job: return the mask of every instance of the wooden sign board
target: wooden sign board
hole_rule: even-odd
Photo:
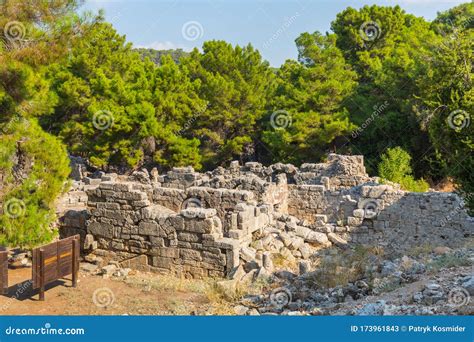
[[[46,285],[68,275],[72,274],[72,280],[74,288],[77,284],[77,272],[79,268],[80,237],[78,234],[41,247],[35,248],[32,253],[33,259],[32,276],[34,289],[40,289],[40,300],[44,300],[44,290]]]
[[[6,251],[0,251],[0,294],[6,294],[8,290],[8,252]]]

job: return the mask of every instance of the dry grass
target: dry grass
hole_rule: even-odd
[[[236,287],[234,291],[226,291],[225,289],[218,285],[218,281],[213,281],[207,289],[206,295],[210,303],[210,309],[209,313],[215,315],[235,315],[234,307],[241,302],[244,297],[248,295],[257,295],[265,292],[265,291],[270,285],[268,279],[258,279],[254,282],[250,283],[239,283]]]
[[[431,185],[436,191],[447,192],[454,192],[456,189],[456,185],[453,179],[448,177],[437,183]]]
[[[441,269],[448,268],[467,266],[472,266],[472,262],[467,255],[461,255],[454,253],[449,253],[440,256],[427,265],[428,271],[431,273],[435,273],[440,271]]]
[[[471,237],[467,238],[464,244],[464,247],[467,248],[474,248],[474,238],[472,235]]]
[[[183,277],[179,277],[172,275],[150,275],[152,276],[132,277],[128,278],[124,281],[128,284],[134,286],[144,287],[145,290],[149,291],[152,289],[160,291],[192,292],[201,294],[205,294],[208,286],[208,280],[192,279],[187,279]]]
[[[189,279],[172,275],[140,274],[125,279],[124,282],[130,286],[140,288],[146,292],[155,291],[163,293],[176,293],[176,296],[171,296],[164,304],[166,310],[170,313],[176,315],[202,314],[221,315],[235,315],[234,306],[238,304],[246,295],[255,295],[263,293],[270,287],[269,279],[258,279],[253,282],[239,282],[233,291],[224,288],[218,284],[224,279],[214,279],[210,278],[202,279]],[[192,293],[197,302],[189,302],[189,296],[179,296],[179,294],[188,294]]]
[[[384,252],[383,248],[379,247],[373,247],[357,246],[355,250],[351,250],[342,252],[336,248],[329,249],[327,254],[315,260],[316,269],[309,281],[314,285],[325,288],[330,288],[338,286],[344,286],[349,283],[370,275],[367,271],[367,266],[374,261],[379,261],[383,258]]]
[[[433,246],[427,243],[423,244],[422,245],[413,247],[406,252],[407,255],[413,257],[419,257],[419,256],[428,254],[432,252],[434,248]]]
[[[205,312],[200,310],[202,314],[221,315],[235,315],[234,307],[247,295],[254,295],[263,293],[269,286],[269,281],[266,279],[260,279],[251,283],[240,283],[236,286],[234,291],[228,291],[218,284],[223,279],[189,279],[177,277],[173,275],[145,275],[127,278],[125,282],[131,286],[143,288],[144,291],[151,291],[185,293],[193,293],[201,298],[205,298],[206,302],[200,307],[206,307]],[[190,315],[193,305],[184,300],[180,299],[179,296],[174,296],[166,301],[165,306],[167,310],[173,314],[180,315]]]
[[[272,255],[272,260],[273,264],[276,269],[296,270],[298,266],[296,262],[296,259],[289,259],[280,253],[275,253],[273,254]]]

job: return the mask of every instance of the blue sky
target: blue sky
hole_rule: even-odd
[[[107,21],[111,22],[120,34],[125,34],[128,40],[138,47],[150,47],[159,49],[182,48],[186,50],[201,46],[205,40],[221,39],[241,46],[251,42],[273,66],[280,66],[287,58],[296,58],[297,52],[294,43],[295,38],[302,32],[329,31],[331,22],[339,12],[349,6],[359,8],[367,4],[392,5],[398,4],[408,12],[432,20],[439,11],[443,11],[468,0],[393,0],[376,1],[320,0],[137,0],[87,0],[82,9],[95,11],[104,8]]]

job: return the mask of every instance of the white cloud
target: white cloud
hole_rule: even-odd
[[[182,49],[185,51],[190,51],[193,49],[188,47],[181,45],[176,44],[170,41],[161,42],[159,41],[154,41],[154,42],[147,44],[134,46],[137,48],[149,48],[157,50],[163,50],[178,49]]]

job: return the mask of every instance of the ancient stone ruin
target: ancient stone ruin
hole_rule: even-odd
[[[138,171],[129,176],[96,173],[93,177],[85,177],[85,166],[74,162],[74,187],[62,201],[61,235],[66,236],[81,233],[85,252],[99,257],[107,262],[113,260],[129,267],[194,277],[225,277],[241,271],[241,276],[254,277],[269,274],[273,269],[272,261],[277,254],[287,260],[299,260],[301,266],[316,250],[334,245],[338,248],[346,248],[357,244],[381,246],[388,253],[399,254],[415,246],[425,244],[455,247],[473,234],[474,222],[464,209],[462,199],[457,194],[436,192],[416,193],[403,191],[395,184],[381,184],[380,180],[367,176],[362,156],[347,156],[330,154],[326,163],[302,165],[298,168],[290,164],[276,164],[266,167],[259,163],[249,162],[242,166],[233,161],[228,168],[220,167],[207,173],[197,173],[191,167],[175,168],[163,175],[159,175],[156,169]]]

